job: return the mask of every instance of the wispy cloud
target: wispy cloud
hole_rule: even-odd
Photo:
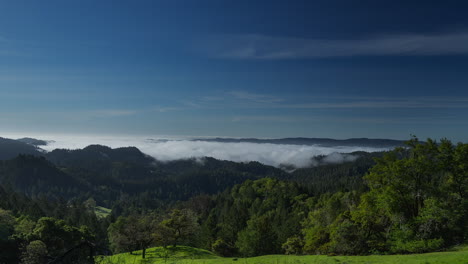
[[[276,97],[277,96],[262,94],[252,93],[244,91],[232,91],[227,94],[234,97],[234,98],[243,100],[247,101],[251,101],[259,103],[277,103],[283,101],[283,99]]]
[[[395,124],[418,125],[433,125],[437,124],[441,125],[456,124],[466,124],[468,121],[462,120],[459,117],[451,115],[432,116],[419,116],[391,117],[387,116],[375,117],[369,117],[357,116],[347,117],[325,116],[308,116],[286,115],[252,115],[254,116],[245,115],[243,116],[234,116],[230,121],[241,123],[246,122],[265,123],[263,122],[286,123],[299,123],[311,122],[324,123],[351,124],[370,124],[374,125],[383,124]]]
[[[241,59],[264,59],[268,60],[283,59],[297,59],[356,56],[383,56],[392,55],[423,56],[446,55],[468,54],[468,32],[455,32],[457,33],[417,34],[385,35],[358,39],[344,39],[340,40],[332,39],[322,39],[279,37],[253,34],[241,35],[225,35],[212,37],[205,41],[204,45],[199,45],[210,55],[218,58]]]
[[[183,108],[187,109],[185,108],[202,108],[203,106],[204,105],[194,100],[180,100],[179,103],[180,103],[184,106],[186,106]]]
[[[235,116],[230,120],[233,122],[277,122],[281,123],[296,122],[310,122],[319,121],[323,120],[323,118],[317,117],[302,117],[298,116],[278,115],[244,115],[242,116]]]
[[[214,108],[217,106],[224,108],[230,106],[234,108],[254,108],[277,109],[438,109],[447,108],[445,109],[468,108],[468,98],[464,97],[432,97],[428,96],[424,97],[345,97],[307,97],[309,98],[290,96],[282,98],[272,94],[267,94],[251,93],[243,91],[231,91],[226,94],[225,98],[216,101],[216,105],[206,101],[198,105]]]
[[[136,114],[139,112],[136,110],[116,109],[105,109],[103,110],[98,110],[90,111],[85,114],[88,114],[89,116],[100,117],[118,117],[131,116]]]
[[[465,102],[460,102],[456,101],[450,102],[440,102],[436,100],[432,101],[419,101],[418,99],[414,99],[414,101],[410,99],[411,100],[398,100],[376,101],[351,101],[347,102],[325,103],[317,102],[319,103],[307,103],[289,104],[275,105],[276,108],[299,109],[354,109],[363,108],[376,109],[380,109],[387,108],[385,109],[398,108],[402,109],[421,108],[468,108],[468,104]]]
[[[410,109],[433,109],[444,108],[449,109],[464,108],[468,108],[468,97],[434,96],[383,97],[363,96],[304,96],[288,95],[282,96],[274,94],[254,93],[242,90],[235,90],[215,94],[189,98],[183,100],[179,100],[177,104],[172,107],[165,107],[169,110],[217,109],[233,108],[238,109],[307,109]]]
[[[84,113],[94,117],[123,117],[136,115],[144,113],[155,113],[153,112],[164,113],[174,111],[186,110],[187,108],[188,107],[176,106],[155,106],[151,107],[138,109],[113,109],[95,110]]]
[[[151,108],[150,112],[151,111],[160,112],[160,113],[164,113],[168,112],[173,111],[183,110],[185,108],[180,107],[164,106],[158,106]]]
[[[221,101],[225,99],[224,97],[218,96],[202,96],[200,99],[200,100],[205,101],[211,101],[209,102],[217,101]]]

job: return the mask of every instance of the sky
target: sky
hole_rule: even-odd
[[[124,1],[88,0],[0,1],[0,133],[42,134],[172,135],[278,138],[282,137],[377,138],[408,139],[412,133],[421,138],[445,138],[468,143],[468,3],[464,1],[273,1],[211,0]]]

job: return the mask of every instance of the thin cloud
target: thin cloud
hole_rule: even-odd
[[[243,99],[247,102],[243,104],[236,104],[237,107],[244,108],[260,108],[293,109],[363,109],[367,108],[372,109],[410,109],[419,108],[423,109],[446,108],[468,108],[468,98],[464,97],[417,97],[395,98],[370,97],[360,98],[348,97],[326,98],[326,103],[323,98],[310,98],[308,102],[303,102],[304,98],[296,98],[282,99],[271,95],[253,94],[241,92],[230,92],[236,99]]]
[[[446,115],[438,116],[430,115],[432,116],[420,116],[414,117],[409,116],[396,118],[388,117],[371,118],[367,117],[350,117],[346,118],[340,117],[307,116],[285,115],[278,116],[278,115],[251,116],[245,115],[247,116],[235,116],[230,120],[237,123],[250,122],[273,122],[277,123],[320,122],[328,122],[343,124],[343,123],[360,124],[401,124],[414,125],[418,124],[429,125],[437,125],[458,124],[467,123],[468,121],[462,120],[455,116]]]
[[[200,100],[205,101],[221,101],[225,99],[224,97],[218,96],[204,96],[200,97]]]
[[[164,106],[155,106],[150,109],[150,111],[153,111],[163,113],[174,111],[184,110],[186,108],[180,107]]]
[[[429,96],[421,97],[328,97],[312,97],[308,98],[291,96],[283,98],[277,96],[266,94],[249,93],[242,91],[232,91],[228,92],[224,100],[219,100],[214,104],[210,104],[206,100],[202,105],[205,107],[215,108],[216,106],[224,108],[228,106],[235,108],[254,108],[277,109],[366,109],[413,109],[418,108],[422,109],[447,108],[468,108],[468,97],[433,97]]]
[[[189,108],[201,108],[202,106],[201,104],[195,101],[189,100],[181,100],[180,103]]]
[[[323,118],[313,117],[300,117],[296,116],[280,115],[245,115],[243,116],[235,116],[230,120],[233,122],[283,122],[281,123],[288,122],[310,122],[319,121],[323,120]]]
[[[333,153],[332,153],[323,158],[322,163],[329,164],[337,164],[347,162],[352,162],[356,160],[360,156],[348,154],[344,154],[335,152]]]
[[[387,56],[391,55],[412,56],[427,56],[468,54],[468,32],[458,32],[457,33],[415,34],[387,35],[361,39],[350,39],[336,40],[301,38],[279,37],[252,34],[242,35],[225,35],[212,37],[207,40],[203,48],[209,55],[217,58],[238,59],[262,59],[266,60],[289,59],[305,59],[335,57],[366,56]]]
[[[270,95],[261,94],[253,93],[242,91],[232,91],[228,93],[228,94],[235,97],[237,99],[243,100],[256,102],[259,103],[276,103],[281,102],[284,100],[283,99]]]
[[[106,109],[104,110],[99,110],[91,111],[87,113],[89,116],[102,117],[117,117],[130,116],[134,115],[138,113],[138,111],[134,110],[114,109]]]
[[[455,102],[419,101],[358,101],[356,102],[350,102],[328,103],[314,103],[294,104],[290,104],[276,105],[277,108],[304,109],[326,109],[331,108],[338,109],[342,108],[351,109],[363,108],[376,109],[380,109],[384,108],[388,109],[395,108],[457,108],[468,108],[468,104],[465,102],[453,101]]]
[[[192,98],[179,102],[185,106],[181,108],[175,107],[179,110],[206,109],[224,109],[228,108],[237,109],[302,109],[306,110],[325,109],[468,109],[468,97],[458,97],[444,96],[440,97],[430,96],[396,97],[372,97],[368,96],[362,97],[353,96],[323,97],[318,96],[308,97],[288,96],[282,97],[271,94],[253,93],[240,90],[226,92],[221,96],[216,96],[208,95],[200,97]],[[244,116],[234,116],[231,121],[237,121],[249,119]],[[285,120],[280,117],[279,119]]]

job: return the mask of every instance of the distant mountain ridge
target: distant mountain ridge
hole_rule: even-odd
[[[86,162],[96,162],[100,161],[105,162],[129,162],[145,166],[154,162],[155,159],[141,152],[138,148],[134,147],[111,148],[107,146],[99,145],[90,145],[82,149],[71,150],[65,149],[56,149],[45,154],[45,157],[49,160],[58,165],[70,166],[72,164],[76,163],[78,164]]]
[[[21,154],[25,154],[39,156],[43,154],[39,148],[35,146],[21,141],[5,138],[0,137],[0,160],[5,160],[14,158]]]
[[[133,161],[142,164],[146,164],[153,159],[134,147],[125,147],[114,149],[105,146],[97,145],[91,145],[82,149],[84,152],[62,149],[57,149],[50,152],[45,151],[40,147],[46,145],[51,141],[47,141],[33,138],[9,139],[0,137],[0,160],[12,159],[21,154],[25,154],[39,156],[43,156],[57,164],[58,159],[62,160],[67,157],[75,159],[80,155],[84,155],[88,157],[94,157],[94,159],[103,159]],[[363,147],[387,149],[403,146],[405,141],[400,140],[384,139],[354,138],[341,140],[328,138],[305,138],[301,137],[295,138],[265,139],[251,138],[195,138],[190,141],[231,143],[279,144],[288,145],[302,145],[326,147]]]
[[[43,146],[48,145],[49,141],[37,139],[33,138],[25,137],[24,138],[16,139],[18,141],[29,144],[35,146]]]
[[[316,157],[311,163],[315,161],[317,166],[298,170],[277,168],[253,161],[247,163],[209,158],[194,158],[169,161],[159,161],[145,154],[135,147],[112,148],[100,145],[90,145],[82,149],[71,150],[61,149],[45,152],[35,146],[16,140],[0,138],[0,168],[0,185],[11,186],[13,190],[21,192],[32,197],[42,194],[55,198],[62,197],[67,198],[93,196],[96,201],[109,207],[115,205],[114,201],[127,197],[139,197],[137,201],[152,204],[159,200],[185,200],[196,195],[218,193],[247,180],[256,180],[266,177],[297,182],[310,191],[316,193],[330,190],[355,189],[362,185],[361,177],[374,162],[372,158],[381,155],[381,153],[354,152],[349,154],[357,158],[339,163],[328,163],[325,156]]]
[[[197,138],[192,140],[195,141],[215,142],[228,143],[250,143],[267,144],[265,143],[274,144],[304,145],[317,145],[325,147],[350,146],[377,147],[386,148],[390,148],[399,146],[403,146],[405,141],[401,140],[385,139],[354,138],[339,140],[341,139],[322,138],[306,138],[302,137],[294,138],[267,139],[247,138],[224,138],[218,137],[216,138]]]

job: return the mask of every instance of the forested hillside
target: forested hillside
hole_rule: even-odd
[[[350,154],[356,157],[356,161],[340,163],[323,163],[323,165],[301,169],[287,168],[289,172],[284,170],[256,162],[242,163],[218,160],[207,157],[200,159],[187,159],[162,162],[146,155],[136,148],[130,147],[113,149],[99,145],[92,145],[82,149],[73,150],[57,149],[47,153],[41,152],[26,143],[17,141],[24,148],[31,147],[37,151],[35,157],[22,155],[21,157],[3,161],[2,166],[4,172],[0,174],[0,182],[11,184],[12,188],[32,196],[41,194],[52,197],[62,196],[66,198],[75,197],[85,198],[91,196],[101,205],[111,207],[118,204],[122,197],[127,201],[139,203],[138,207],[147,206],[151,209],[159,206],[158,201],[163,200],[170,201],[185,200],[200,194],[215,194],[242,182],[266,177],[297,182],[302,186],[307,188],[308,192],[321,193],[340,190],[352,190],[362,188],[362,177],[374,163],[373,157],[378,157],[380,153],[357,152]],[[324,155],[313,160],[319,165]],[[15,164],[21,162],[21,166]]]
[[[62,199],[52,200],[44,196],[40,196],[36,198],[31,198],[5,187],[0,186],[0,263],[54,263],[86,263],[92,259],[89,253],[89,249],[81,246],[88,243],[92,246],[95,253],[102,254],[108,252],[107,227],[112,218],[97,218],[92,203],[73,200],[66,201]],[[74,251],[72,255],[67,254],[70,250]]]
[[[90,261],[91,255],[137,251],[159,245],[168,248],[178,245],[192,246],[213,251],[222,256],[253,256],[269,254],[321,254],[364,255],[372,253],[417,253],[435,251],[468,242],[468,144],[452,144],[449,140],[420,142],[415,137],[406,146],[387,153],[353,153],[359,158],[340,164],[327,164],[288,172],[255,162],[243,163],[216,160],[211,158],[160,162],[148,157],[135,148],[112,149],[96,145],[80,150],[58,150],[39,156],[22,155],[0,163],[0,241],[2,248],[9,249],[0,253],[0,263],[48,263],[52,260],[65,264],[71,253],[83,261]],[[98,217],[95,212],[97,206],[112,208],[111,215]]]
[[[8,186],[17,191],[25,194],[31,197],[35,197],[41,195],[51,198],[57,199],[61,197],[67,199],[79,197],[90,192],[91,188],[90,184],[82,179],[66,173],[58,168],[49,161],[42,157],[27,155],[20,155],[13,159],[4,161],[0,161],[0,183],[5,186]]]
[[[14,158],[20,154],[40,155],[42,154],[36,146],[17,140],[14,140],[0,137],[0,160],[5,160]]]

